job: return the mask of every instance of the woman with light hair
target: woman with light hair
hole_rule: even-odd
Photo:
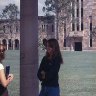
[[[6,47],[2,44],[0,44],[0,96],[8,96],[8,92],[7,87],[13,79],[13,74],[8,74],[7,78],[5,72],[4,70],[4,67],[2,63],[2,59],[3,61],[5,57],[5,53]]]

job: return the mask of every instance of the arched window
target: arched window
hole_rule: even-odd
[[[8,41],[8,49],[11,50],[13,45],[12,44],[12,40],[10,38]]]
[[[6,46],[7,49],[7,43],[6,39],[3,39],[2,42],[2,44]]]
[[[7,44],[6,39],[3,39],[2,42],[5,46]]]
[[[19,50],[19,40],[17,39],[15,39],[15,49],[18,50]]]

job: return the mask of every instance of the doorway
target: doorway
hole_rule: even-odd
[[[82,51],[82,42],[75,42],[75,51]]]

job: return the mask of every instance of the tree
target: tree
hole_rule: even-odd
[[[12,45],[13,42],[12,39],[14,37],[12,35],[14,31],[13,32],[14,28],[13,30],[12,26],[15,25],[16,31],[17,33],[18,26],[19,12],[18,7],[14,4],[10,4],[6,6],[4,7],[6,8],[4,8],[1,16],[3,19],[8,21],[8,23],[7,23],[3,26],[4,28],[4,30],[7,30],[5,29],[6,27],[4,26],[7,26],[10,30],[11,44],[11,50],[12,48],[13,43]],[[5,32],[5,31],[4,31],[4,32]]]
[[[10,19],[12,22],[12,20],[16,20],[17,19],[19,14],[18,7],[14,4],[8,4],[10,5],[5,6],[4,10],[3,8],[2,16],[6,18],[6,19]]]
[[[71,14],[69,13],[72,13],[72,3],[76,2],[74,1],[76,0],[46,0],[45,3],[45,7],[43,7],[43,11],[46,12],[47,15],[54,14],[55,16],[55,38],[58,39],[58,24],[59,20],[62,20],[60,19],[65,20],[67,18],[69,18]],[[61,17],[59,14],[61,13],[62,10],[64,13]]]

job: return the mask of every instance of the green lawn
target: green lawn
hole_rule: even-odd
[[[96,52],[62,52],[62,53],[64,60],[64,64],[61,65],[61,68],[59,74],[59,78],[60,78],[59,80],[61,92],[61,96],[96,96]],[[11,71],[14,75],[14,80],[10,86],[8,87],[10,96],[20,96],[19,93],[20,86],[19,82],[20,76],[20,69],[19,71],[20,65],[20,56],[19,51],[7,51],[6,54],[6,58],[4,62],[5,67],[6,65],[10,65],[11,67]],[[42,58],[44,54],[44,52],[40,52],[39,61],[39,63]]]
[[[20,51],[17,50],[13,51],[9,51],[11,50],[7,51],[6,52],[6,57],[3,63],[4,63],[4,66],[9,65],[10,65],[10,73],[13,73],[14,75],[14,79],[10,85],[8,86],[9,96],[21,96],[19,95],[20,91]]]
[[[65,52],[63,53],[64,61],[64,65],[62,65],[60,72],[60,84],[61,92],[61,96],[96,96],[96,52]]]

